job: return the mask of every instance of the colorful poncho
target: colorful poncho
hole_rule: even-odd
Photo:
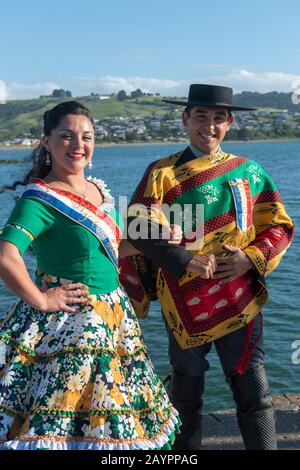
[[[259,164],[246,158],[224,153],[220,150],[214,155],[195,158],[189,149],[153,163],[149,166],[133,197],[128,210],[128,217],[133,217],[154,222],[161,225],[170,223],[163,212],[163,205],[180,205],[191,204],[194,212],[198,204],[204,205],[204,214],[203,237],[191,245],[187,238],[187,232],[182,226],[185,236],[180,245],[192,248],[192,253],[228,256],[223,246],[227,244],[243,250],[251,260],[255,268],[237,279],[224,284],[216,279],[203,280],[196,274],[184,272],[179,279],[172,274],[172,267],[159,269],[155,274],[156,282],[156,293],[169,326],[181,348],[189,348],[211,342],[248,324],[261,310],[267,301],[269,295],[263,278],[275,269],[292,240],[293,232],[293,224],[286,212],[280,196],[273,182]],[[149,308],[149,301],[155,297],[151,281],[150,262],[146,257],[139,255],[121,261],[121,280],[139,316],[145,317]],[[199,227],[194,224],[191,228],[196,234]]]

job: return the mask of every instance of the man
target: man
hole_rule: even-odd
[[[143,317],[148,308],[147,301],[153,297],[153,287],[147,276],[151,263],[159,267],[156,277],[156,290],[166,322],[169,341],[169,357],[173,369],[169,392],[171,398],[181,417],[183,428],[175,443],[175,449],[196,449],[200,447],[202,396],[204,389],[204,374],[210,368],[206,357],[214,342],[226,379],[231,388],[237,409],[238,422],[246,449],[276,449],[275,416],[264,365],[264,353],[262,341],[262,309],[268,296],[264,278],[277,266],[292,240],[293,226],[274,184],[257,162],[223,152],[220,146],[233,121],[231,112],[251,110],[232,105],[232,89],[227,87],[195,84],[190,86],[188,101],[163,100],[168,103],[185,106],[182,116],[183,124],[187,129],[190,145],[184,150],[151,164],[135,192],[128,210],[128,237],[131,244],[145,255],[127,258],[121,270],[121,278],[138,313]],[[175,204],[180,206],[185,217],[185,205],[192,206],[192,225],[182,223],[183,238],[180,246],[169,245],[148,235],[174,221],[165,215],[165,204],[169,207]],[[201,236],[201,224],[196,215],[199,204],[204,206],[203,236]],[[144,236],[131,235],[138,223]],[[190,239],[193,232],[197,238]]]

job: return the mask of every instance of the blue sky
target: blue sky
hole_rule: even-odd
[[[211,2],[198,0],[104,0],[53,0],[49,1],[25,0],[11,0],[0,6],[0,79],[5,85],[8,98],[24,98],[47,94],[57,87],[71,90],[75,97],[92,92],[109,93],[124,89],[129,92],[137,88],[166,95],[186,95],[190,83],[215,83],[233,86],[235,92],[246,90],[265,92],[270,91],[289,91],[300,86],[300,0],[251,0],[215,0]]]

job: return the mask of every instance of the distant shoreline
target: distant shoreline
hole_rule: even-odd
[[[188,139],[186,142],[178,141],[169,141],[165,142],[157,141],[150,142],[116,143],[107,143],[101,144],[99,143],[95,144],[95,148],[118,147],[141,146],[167,145],[189,145]],[[236,140],[227,140],[222,142],[225,144],[243,144],[254,143],[277,142],[300,142],[300,137],[299,139],[295,138],[289,138],[285,139],[281,138],[282,139],[270,139]],[[6,151],[15,150],[21,150],[28,149],[29,152],[35,147],[29,146],[16,145],[8,146],[0,143],[0,150],[8,150]]]

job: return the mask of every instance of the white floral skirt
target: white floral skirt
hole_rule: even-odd
[[[35,310],[21,301],[13,307],[1,324],[0,333],[0,449],[104,450],[170,449],[179,425],[178,413],[172,406],[148,356],[139,325],[127,296],[122,287],[110,293],[90,296],[87,305],[80,308],[80,312],[75,314],[64,312],[47,313]]]

